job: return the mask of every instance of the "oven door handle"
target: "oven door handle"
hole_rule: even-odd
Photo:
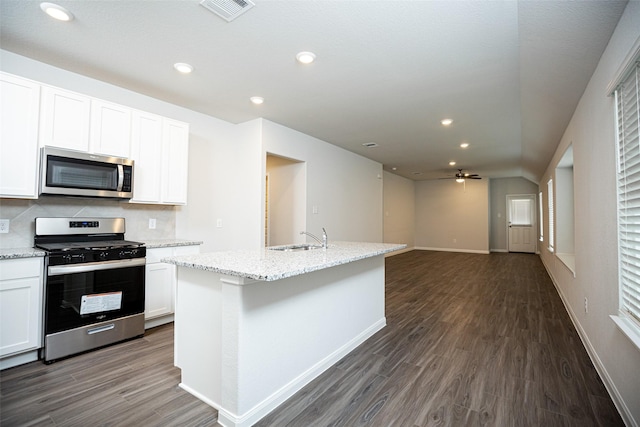
[[[55,276],[69,274],[89,272],[103,270],[107,270],[139,266],[144,266],[146,263],[146,258],[133,258],[135,259],[117,260],[113,261],[95,262],[71,265],[55,266],[48,266],[48,276]]]

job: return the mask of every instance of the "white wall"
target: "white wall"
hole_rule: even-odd
[[[403,243],[407,245],[407,250],[413,249],[415,245],[415,182],[400,176],[385,171],[383,174],[384,212],[384,243]]]
[[[261,118],[262,126],[263,164],[266,164],[266,154],[271,153],[276,155],[307,162],[307,211],[306,230],[316,235],[321,234],[322,227],[326,228],[330,244],[331,240],[381,242],[383,238],[382,212],[383,198],[382,164],[378,163],[315,138]]]
[[[488,184],[487,180],[469,180],[464,184],[452,180],[443,180],[421,181],[415,183],[416,205],[416,228],[415,247],[421,249],[485,253],[489,253],[489,203]]]
[[[617,314],[619,305],[616,215],[616,164],[614,99],[607,94],[607,88],[635,44],[640,43],[640,2],[630,1],[584,93],[556,151],[540,182],[546,211],[547,184],[567,147],[573,142],[575,215],[575,277],[547,248],[547,241],[542,246],[541,257],[562,297],[596,367],[599,371],[628,425],[638,425],[640,421],[640,351],[618,328],[608,316]],[[584,308],[584,298],[589,300],[588,314]],[[545,213],[545,239],[548,221]]]
[[[261,245],[262,221],[261,188],[260,124],[258,120],[236,125],[220,126],[212,121],[191,127],[190,141],[188,205],[177,208],[176,231],[177,237],[204,241],[200,252],[207,252],[219,250],[256,248]],[[222,227],[216,226],[219,219],[222,223]]]

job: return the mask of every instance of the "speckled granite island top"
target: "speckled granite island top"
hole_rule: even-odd
[[[326,250],[321,248],[305,251],[287,252],[267,249],[257,250],[242,250],[213,252],[194,255],[187,255],[163,258],[161,261],[179,266],[209,271],[234,276],[263,281],[274,281],[372,257],[403,249],[407,246],[402,244],[352,242],[331,242]]]
[[[149,249],[168,247],[193,246],[197,246],[203,244],[203,242],[199,241],[179,239],[154,239],[150,240],[144,239],[142,240],[147,248]]]

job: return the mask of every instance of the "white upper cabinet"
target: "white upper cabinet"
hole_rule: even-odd
[[[148,113],[138,111],[134,111],[132,115],[132,125],[131,158],[134,162],[134,185],[132,202],[149,203],[158,203],[161,199],[162,149],[162,117]]]
[[[42,85],[41,94],[40,146],[51,146],[89,152],[89,134],[91,103],[90,97],[56,88]]]
[[[40,85],[35,82],[4,73],[0,73],[0,197],[15,198],[37,198],[38,170],[38,130],[40,91]]]
[[[187,197],[189,125],[185,123],[70,91],[46,85],[6,73],[0,72],[0,193],[0,197],[38,198],[39,160],[39,147],[49,146],[102,155],[134,159],[134,186],[132,203],[185,205]]]
[[[187,198],[188,152],[189,124],[134,110],[132,124],[131,157],[134,161],[134,187],[132,203],[185,205]]]
[[[162,202],[172,204],[186,204],[187,200],[188,156],[189,128],[188,124],[169,119],[165,119],[163,125],[163,169]]]
[[[50,146],[124,158],[129,157],[131,134],[131,108],[93,98],[81,94],[47,86],[42,86],[41,116],[40,125],[40,146]]]
[[[93,153],[125,158],[129,158],[131,135],[131,121],[132,113],[130,108],[100,100],[92,99],[91,105],[90,141],[89,149]]]

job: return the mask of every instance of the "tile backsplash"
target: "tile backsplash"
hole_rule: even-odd
[[[168,205],[152,205],[136,204],[116,200],[47,196],[34,200],[12,199],[0,199],[0,219],[6,219],[10,220],[9,234],[0,234],[0,249],[32,247],[35,230],[35,217],[124,217],[126,221],[126,230],[125,237],[129,240],[138,240],[169,239],[175,238],[175,229],[176,207]],[[156,229],[150,229],[148,221],[152,218],[156,219]]]

